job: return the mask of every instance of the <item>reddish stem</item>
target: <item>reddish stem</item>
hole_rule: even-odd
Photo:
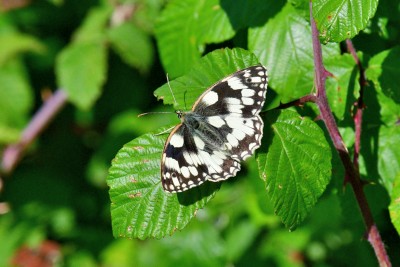
[[[348,52],[352,55],[359,69],[360,77],[359,76],[360,93],[359,97],[354,104],[356,111],[353,117],[354,122],[355,126],[355,149],[353,157],[353,164],[358,172],[359,166],[359,157],[361,146],[361,138],[363,110],[365,107],[363,100],[364,91],[367,84],[364,69],[351,40],[347,38],[346,43]]]
[[[18,163],[21,159],[25,151],[28,147],[39,135],[51,121],[64,105],[67,100],[67,95],[63,90],[59,89],[49,98],[34,116],[22,133],[21,137],[18,143],[9,145],[4,151],[2,158],[1,167],[1,171],[6,174],[10,174],[14,169]]]
[[[373,219],[372,214],[365,196],[358,169],[356,169],[353,163],[339,131],[335,120],[327,100],[325,85],[325,81],[328,76],[329,75],[324,66],[322,60],[322,56],[321,45],[319,41],[319,33],[312,15],[312,1],[310,1],[310,17],[312,32],[312,37],[314,56],[315,76],[315,80],[317,91],[317,96],[316,103],[318,106],[320,111],[321,117],[324,122],[331,137],[334,146],[338,152],[345,169],[346,176],[353,189],[364,220],[367,231],[368,240],[372,246],[379,262],[380,266],[391,266],[388,256],[381,238]],[[357,123],[361,126],[361,125],[357,120]],[[361,135],[361,130],[359,132]]]

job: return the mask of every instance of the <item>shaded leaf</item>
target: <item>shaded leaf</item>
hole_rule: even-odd
[[[186,225],[195,215],[197,210],[203,207],[213,196],[221,184],[215,183],[205,183],[201,186],[197,187],[185,192],[177,194],[170,194],[163,191],[161,184],[160,166],[161,160],[161,156],[167,135],[157,135],[150,133],[141,136],[126,144],[117,154],[112,163],[107,180],[110,190],[109,191],[112,203],[111,208],[113,232],[115,237],[123,237],[144,239],[150,237],[160,238],[168,235],[172,235],[175,231],[183,229]],[[162,129],[158,133],[166,130]]]
[[[326,82],[326,89],[329,102],[331,108],[336,117],[341,120],[344,116],[347,111],[351,110],[351,107],[356,100],[355,94],[359,92],[358,69],[355,62],[353,58],[350,54],[343,54],[327,59],[325,63],[326,69],[334,76],[328,78]]]
[[[246,0],[238,0],[234,1],[226,0],[221,0],[220,5],[227,15],[229,19],[230,23],[235,30],[241,29],[247,27],[251,27],[262,26],[268,19],[272,17],[285,5],[286,1],[282,0],[276,1],[254,0],[250,1]]]
[[[375,14],[378,4],[378,0],[318,0],[316,1],[312,1],[313,5],[313,16],[316,22],[322,41],[326,43],[329,42],[340,42],[353,37],[366,27],[368,22]]]
[[[400,176],[400,149],[399,151],[400,143],[400,129],[399,125],[392,125],[388,127],[382,126],[379,132],[379,145],[378,149],[379,151],[378,166],[378,170],[382,180],[383,184],[390,194],[392,193],[394,180],[395,178]]]
[[[111,14],[112,10],[111,6],[107,5],[101,5],[100,7],[94,8],[89,12],[85,19],[83,23],[74,34],[74,43],[81,42],[101,42],[105,37],[106,28]]]
[[[299,223],[303,221],[325,189],[331,178],[331,151],[323,132],[316,123],[307,118],[302,118],[296,113],[288,110],[280,112],[268,112],[265,118],[265,136],[272,138],[271,143],[267,145],[268,142],[264,142],[261,148],[258,152],[258,161],[261,177],[265,180],[267,192],[274,205],[275,212],[279,215],[286,226],[292,229],[296,227]]]
[[[311,31],[309,23],[296,10],[292,5],[288,4],[273,18],[269,20],[264,26],[249,30],[249,50],[253,52],[265,66],[269,67],[270,80],[270,84],[281,98],[281,102],[285,103],[310,93],[313,87],[314,70],[313,51],[311,40]],[[337,45],[329,45],[323,47],[324,57],[328,58],[335,55],[339,55],[339,50]]]
[[[0,128],[2,128],[2,132],[0,135],[0,143],[2,142],[7,143],[15,139],[19,136],[19,131],[25,124],[28,118],[30,110],[32,106],[33,99],[32,90],[26,75],[26,69],[18,59],[8,60],[8,62],[0,67],[0,82],[1,86],[0,95]]]
[[[147,71],[150,67],[153,60],[153,48],[152,43],[150,38],[147,34],[142,31],[138,29],[132,24],[128,23],[125,23],[118,26],[114,27],[109,30],[109,39],[112,45],[123,61],[132,66],[137,68],[142,71]]]
[[[386,50],[376,55],[370,59],[368,68],[366,71],[367,78],[372,80],[377,88],[382,90],[384,94],[391,98],[398,103],[400,103],[400,70],[399,65],[400,51],[400,47],[397,46],[391,49]]]
[[[35,52],[42,52],[46,49],[40,42],[40,41],[33,37],[28,35],[13,32],[9,32],[6,34],[0,34],[0,67],[8,61],[6,60],[13,59],[17,55],[21,53],[30,51]]]

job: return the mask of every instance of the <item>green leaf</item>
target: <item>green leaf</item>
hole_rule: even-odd
[[[264,26],[249,30],[249,50],[254,52],[261,62],[269,69],[270,85],[281,98],[281,102],[286,103],[310,93],[313,87],[314,70],[313,51],[311,40],[311,31],[309,23],[299,14],[293,6],[287,4],[274,18],[269,20]],[[323,47],[324,57],[328,58],[332,56],[339,55],[339,50],[337,45],[328,45]]]
[[[6,34],[0,34],[0,66],[4,65],[8,60],[12,59],[19,54],[30,51],[35,52],[42,52],[46,49],[40,42],[40,41],[35,38],[31,36],[14,32],[9,32]]]
[[[204,183],[203,185],[182,193],[172,194],[164,192],[161,185],[160,165],[162,152],[167,135],[157,135],[150,133],[141,136],[126,144],[118,153],[112,163],[107,180],[110,190],[109,191],[112,203],[111,208],[113,232],[115,237],[123,237],[144,239],[150,237],[160,238],[168,235],[172,235],[175,231],[183,229],[187,224],[195,215],[197,210],[203,207],[213,196],[215,192],[219,187],[220,183]],[[162,129],[158,132],[161,132],[166,129]]]
[[[258,152],[258,161],[261,177],[265,180],[267,192],[273,202],[275,211],[281,218],[284,224],[291,229],[295,228],[299,223],[303,221],[325,189],[331,178],[331,151],[323,132],[316,123],[307,118],[301,118],[297,113],[287,110],[280,112],[268,112],[265,117],[265,136],[270,136],[271,140],[265,140]]]
[[[16,139],[19,135],[19,130],[24,126],[29,115],[29,112],[32,106],[33,100],[32,89],[26,76],[26,70],[21,61],[15,59],[7,61],[7,63],[0,67],[0,82],[1,86],[0,95],[0,127],[3,131],[0,135],[0,142],[8,143],[9,142]]]
[[[382,126],[379,131],[379,143],[378,148],[379,154],[378,163],[378,170],[382,180],[383,184],[390,194],[392,193],[394,180],[395,178],[400,176],[400,149],[399,151],[400,143],[400,127],[397,125],[389,125],[388,127]]]
[[[161,59],[164,67],[171,77],[177,77],[187,72],[194,63],[198,62],[204,50],[205,44],[210,43],[218,43],[233,37],[234,32],[225,13],[221,8],[218,0],[190,0],[184,1],[176,0],[168,3],[161,15],[156,24],[156,37]]]
[[[391,98],[398,103],[400,103],[400,70],[399,66],[400,50],[400,46],[397,46],[391,49],[386,50],[376,55],[370,59],[368,69],[367,67],[366,73],[367,77],[372,80],[376,88],[382,90],[384,94]]]
[[[150,67],[153,60],[153,48],[151,40],[149,36],[144,32],[140,30],[130,23],[125,23],[118,26],[114,27],[109,30],[109,39],[111,44],[116,51],[120,56],[123,61],[132,66],[137,68],[142,71],[147,71]]]
[[[107,53],[106,47],[102,43],[94,42],[86,42],[82,43],[76,43],[69,46],[62,51],[57,58],[56,73],[59,86],[67,92],[69,100],[81,109],[89,109],[97,99],[101,93],[102,86],[105,81],[106,75]]]
[[[399,235],[400,233],[400,176],[397,176],[393,184],[393,190],[391,196],[391,202],[389,207],[389,211],[391,219],[392,222],[398,233]]]
[[[175,108],[187,110],[207,88],[228,75],[233,73],[238,70],[258,64],[258,59],[251,53],[245,50],[238,48],[234,49],[222,49],[211,52],[205,56],[184,76],[178,78],[170,82],[170,85],[177,102]],[[156,90],[155,94],[159,99],[163,99],[165,104],[174,104],[174,99],[167,83]]]
[[[106,27],[109,21],[112,10],[111,5],[106,4],[99,7],[91,9],[89,13],[86,17],[83,23],[74,34],[74,43],[81,42],[101,42],[105,37]]]
[[[346,39],[350,39],[355,36],[358,32],[366,27],[368,22],[375,14],[378,4],[378,0],[318,0],[312,1],[313,5],[313,15],[320,33],[320,37],[324,43],[331,42],[340,42]]]
[[[355,93],[359,93],[358,70],[355,61],[350,54],[343,54],[327,59],[325,63],[326,69],[334,76],[328,78],[326,84],[326,89],[329,102],[331,108],[334,113],[338,119],[342,120],[344,116],[347,111],[351,110],[351,107],[356,100]]]

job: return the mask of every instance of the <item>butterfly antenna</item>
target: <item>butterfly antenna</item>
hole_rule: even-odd
[[[147,112],[139,114],[138,117],[140,117],[151,114],[175,114],[175,112],[171,112],[165,111],[167,112],[160,112],[162,111],[158,112],[157,111],[155,112]]]
[[[173,126],[159,133],[153,135],[156,135],[154,136],[162,135],[166,133],[168,133],[176,126]]]
[[[170,85],[169,77],[168,76],[168,72],[166,75],[168,87],[169,87],[171,93],[174,100],[174,106],[177,105],[177,102],[172,90],[171,86]]]

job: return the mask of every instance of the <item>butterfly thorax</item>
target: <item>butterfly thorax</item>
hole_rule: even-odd
[[[206,122],[206,117],[194,112],[190,111],[184,112],[180,110],[177,110],[176,113],[183,124],[192,135],[195,134],[199,136],[202,140],[206,140],[208,146],[212,149],[221,149],[225,150],[226,148],[224,145],[224,137],[222,133]]]

